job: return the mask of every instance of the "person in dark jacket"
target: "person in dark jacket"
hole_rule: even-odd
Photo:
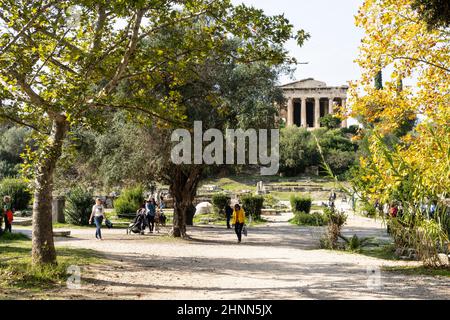
[[[227,225],[227,229],[231,229],[230,221],[233,213],[233,209],[228,203],[225,208],[226,219]]]

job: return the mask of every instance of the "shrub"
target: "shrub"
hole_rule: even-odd
[[[329,114],[325,116],[320,118],[320,124],[322,127],[326,127],[328,129],[335,129],[340,127],[341,125],[341,120],[337,117],[332,114]]]
[[[321,240],[321,246],[327,248],[332,249],[336,249],[338,246],[338,239],[341,234],[341,229],[347,220],[347,216],[344,212],[340,212],[332,208],[324,208],[324,214],[328,220],[328,226],[326,238]]]
[[[310,214],[303,212],[296,212],[294,216],[289,222],[296,225],[303,226],[322,226],[327,224],[328,220],[326,216],[320,213],[316,212]]]
[[[13,208],[16,210],[22,210],[26,209],[32,198],[32,195],[25,181],[18,179],[10,178],[6,178],[0,182],[0,196],[2,202],[4,196],[11,196],[12,200]]]
[[[64,213],[66,221],[72,224],[79,225],[89,225],[89,219],[94,201],[93,196],[90,192],[85,189],[81,187],[75,187],[69,191],[66,195],[66,199]]]
[[[261,214],[261,210],[263,207],[264,202],[264,198],[261,196],[246,195],[241,198],[242,206],[244,209],[247,215],[250,216],[255,219],[260,219]]]
[[[279,203],[279,199],[270,194],[267,194],[263,196],[264,198],[264,207],[267,208],[273,208],[278,206],[280,202]]]
[[[338,236],[345,241],[346,246],[346,250],[359,252],[357,251],[361,251],[363,247],[374,245],[378,245],[376,243],[370,242],[375,239],[372,237],[364,237],[360,238],[356,234],[351,237],[348,238],[344,236],[340,235]]]
[[[114,201],[114,205],[115,211],[118,216],[136,212],[140,207],[144,201],[143,192],[143,186],[138,186],[133,188],[124,189],[121,195]]]
[[[215,212],[219,214],[224,214],[224,210],[226,205],[228,205],[230,201],[230,197],[226,194],[222,193],[217,193],[212,196],[212,202],[214,209]]]
[[[377,212],[377,211],[374,205],[371,204],[366,202],[366,203],[363,204],[361,208],[361,212],[369,217],[375,217]]]
[[[291,208],[294,213],[299,212],[303,212],[308,214],[310,212],[312,203],[312,199],[309,197],[292,195],[290,198]]]

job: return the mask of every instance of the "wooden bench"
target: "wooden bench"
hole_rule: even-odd
[[[66,237],[70,236],[71,232],[72,231],[53,231],[53,236],[56,237]]]
[[[261,215],[277,215],[278,213],[279,212],[275,209],[261,209]]]

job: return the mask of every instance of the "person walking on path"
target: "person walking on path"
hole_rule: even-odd
[[[226,221],[227,225],[227,229],[231,229],[230,221],[233,214],[233,209],[228,203],[225,208]]]
[[[150,233],[153,233],[155,223],[156,207],[156,202],[154,198],[151,198],[146,204],[146,212]]]
[[[12,207],[11,197],[9,196],[5,196],[3,200],[4,201],[3,212],[3,216],[5,223],[5,232],[8,231],[11,233],[12,232],[13,212],[14,209]]]
[[[101,229],[102,223],[105,218],[104,209],[102,202],[100,198],[96,198],[96,203],[92,208],[92,210],[89,222],[91,224],[93,220],[96,226],[96,231],[95,235],[98,240],[102,240]]]
[[[234,208],[232,220],[232,224],[234,225],[236,234],[238,239],[238,243],[241,243],[242,236],[242,232],[245,222],[245,213],[243,209],[241,208],[239,204],[236,204]]]

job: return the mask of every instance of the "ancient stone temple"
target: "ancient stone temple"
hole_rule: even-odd
[[[337,106],[345,106],[347,97],[348,86],[330,87],[323,82],[309,78],[280,86],[287,101],[287,105],[280,108],[280,116],[285,119],[287,126],[295,125],[311,129],[320,127],[320,118],[330,114],[335,113]],[[346,128],[347,125],[345,119],[341,125]]]

